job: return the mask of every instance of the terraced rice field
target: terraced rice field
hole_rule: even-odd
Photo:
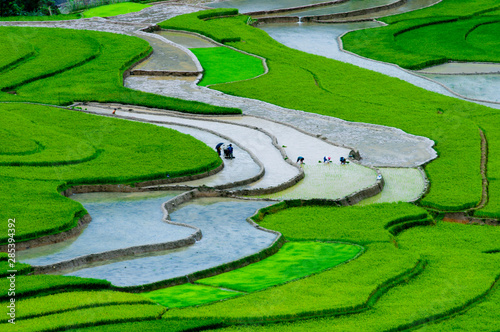
[[[151,4],[137,13],[133,3],[120,4],[128,14],[113,11],[118,5],[96,7],[94,16],[119,16],[59,22],[0,23],[0,74],[0,189],[0,246],[0,303],[4,314],[0,329],[18,331],[209,331],[395,331],[416,330],[447,331],[496,331],[499,319],[499,224],[499,110],[423,90],[404,81],[331,59],[345,53],[322,44],[354,28],[373,27],[377,23],[345,25],[264,26],[272,36],[301,51],[280,44],[256,26],[253,19],[229,8],[201,12],[201,7],[183,2]],[[407,68],[420,68],[450,60],[497,62],[499,6],[494,1],[434,0],[412,1],[361,16],[399,14],[382,18],[386,27],[349,32],[341,38],[346,48],[361,55],[398,64]],[[386,5],[393,1],[352,0],[298,13],[334,13]],[[319,1],[281,1],[273,3],[246,2],[247,10],[280,9]],[[215,152],[219,143],[234,146],[234,159]],[[433,86],[393,66],[397,78],[412,77],[422,87]],[[374,70],[388,65],[365,59]],[[138,29],[157,30],[170,29],[151,34]],[[348,157],[349,164],[340,165],[340,157]],[[306,40],[292,36],[321,36]],[[490,95],[485,86],[479,97]],[[295,162],[300,155],[306,163]],[[426,6],[430,8],[402,13]]]

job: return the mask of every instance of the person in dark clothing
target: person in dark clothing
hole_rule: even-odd
[[[231,143],[230,145],[229,143],[228,149],[227,147],[228,151],[228,154],[230,159],[233,159],[234,158],[233,151],[234,150]]]
[[[304,162],[304,157],[300,156],[297,158],[297,163],[301,162],[299,163],[303,164]]]

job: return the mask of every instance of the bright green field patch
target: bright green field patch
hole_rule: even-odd
[[[70,276],[48,275],[36,275],[32,276],[20,276],[16,277],[16,301],[24,297],[32,296],[40,293],[47,294],[58,292],[62,289],[67,291],[73,289],[84,290],[109,289],[110,285],[109,281],[96,279],[82,278]],[[6,278],[0,278],[0,299],[5,302],[11,298],[8,296],[10,281]]]
[[[368,29],[350,32],[341,39],[346,49],[364,56],[382,61],[394,63],[409,69],[419,69],[451,61],[484,61],[499,62],[500,58],[495,51],[498,47],[498,29],[493,22],[499,22],[500,18],[498,9],[500,8],[498,2],[487,0],[480,0],[472,2],[465,0],[447,0],[427,8],[381,19],[390,25],[374,29]],[[482,35],[477,42],[472,38],[476,32]]]
[[[6,261],[0,261],[0,278],[9,276],[12,272],[8,272],[11,270],[15,270],[17,275],[21,275],[26,274],[32,271],[32,269],[30,265],[17,262],[16,262],[14,267],[12,267],[10,262]]]
[[[119,3],[102,6],[97,7],[87,10],[83,12],[83,18],[98,17],[107,17],[114,16],[136,12],[148,7],[151,7],[151,5],[148,5],[130,2],[126,2],[122,3]]]
[[[289,208],[272,214],[266,215],[263,221],[259,223],[262,227],[279,231],[289,240],[331,240],[344,241],[363,244],[374,242],[389,242],[390,237],[388,231],[383,227],[392,222],[406,220],[417,220],[427,216],[427,212],[423,209],[407,203],[383,203],[366,206],[332,207],[324,207],[316,206]]]
[[[492,50],[496,49],[497,51],[500,47],[500,22],[494,22],[490,23],[486,23],[482,25],[478,26],[473,30],[469,32],[466,41],[475,47],[488,48]],[[497,16],[500,18],[500,11]]]
[[[145,293],[141,293],[141,295],[158,303],[164,306],[174,308],[178,308],[208,303],[237,296],[241,294],[240,292],[226,290],[194,284],[186,284],[184,285],[176,286]]]
[[[472,226],[442,222],[432,227],[418,227],[410,229],[398,236],[397,243],[374,241],[366,246],[367,252],[351,263],[290,283],[226,301],[196,308],[166,311],[164,318],[175,322],[181,318],[233,320],[248,323],[264,323],[261,327],[237,328],[227,330],[262,331],[398,331],[421,326],[436,318],[456,319],[458,310],[468,309],[471,302],[480,298],[498,278],[500,255],[483,253],[486,249],[497,247],[499,228],[491,226]],[[392,205],[392,220],[397,217],[401,220],[416,217],[409,204],[400,204],[378,204],[383,208],[378,211],[371,206],[354,208],[316,208],[329,210],[329,216],[345,218],[344,233],[348,233],[354,226],[350,222],[359,216],[359,212],[364,210],[366,231],[372,228],[385,228],[387,219],[380,220],[382,210],[388,213]],[[291,212],[301,218],[305,215],[312,216],[304,223],[298,223],[297,219],[287,218],[280,212],[266,216],[261,224],[266,224],[268,217],[279,216],[281,222],[273,228],[287,234],[300,233],[307,227],[314,236],[334,236],[338,231],[327,233],[323,224],[328,223],[314,209],[294,208]],[[481,310],[492,312],[484,319],[480,316],[468,317],[468,330],[480,331],[476,327],[498,319],[498,313],[493,311],[497,306],[488,298]],[[413,268],[415,260],[426,259],[427,265],[418,274],[399,283],[396,287],[382,288],[376,286],[391,284],[391,278]],[[293,321],[276,324],[264,324],[271,321],[282,321],[289,318]],[[357,308],[368,308],[354,315],[348,314]],[[383,294],[375,299],[370,296],[376,293],[376,288]],[[300,320],[302,316],[320,318]],[[379,219],[376,224],[370,219]],[[458,324],[445,324],[454,327]],[[444,331],[448,329],[430,329]],[[339,315],[330,318],[335,313]]]
[[[495,30],[491,31],[489,30],[495,26],[490,23],[496,19],[487,17],[481,17],[474,19],[416,27],[411,30],[395,36],[395,49],[402,49],[412,53],[417,53],[432,59],[444,58],[448,60],[461,61],[493,62],[500,61],[500,57],[496,51],[499,42],[498,37],[494,37]],[[468,33],[479,25],[481,25],[480,32],[485,29],[489,34],[482,38],[479,38],[479,43],[472,40],[466,39]],[[396,59],[398,56],[398,52],[392,52],[395,60],[390,62],[398,63]],[[407,64],[401,63],[407,67]]]
[[[5,155],[23,155],[30,154],[38,152],[41,147],[37,143],[37,142],[29,138],[19,134],[11,131],[6,128],[0,128],[0,133],[1,137],[5,138],[9,138],[9,144],[0,144],[0,156]]]
[[[17,303],[16,318],[21,319],[43,316],[56,313],[92,307],[122,304],[151,304],[151,301],[139,295],[121,292],[109,291],[84,291],[68,292],[33,298],[19,300]],[[3,306],[6,302],[0,304]]]
[[[100,44],[87,32],[81,32],[77,34],[72,30],[62,29],[57,33],[57,37],[52,33],[53,29],[42,29],[38,31],[31,28],[7,27],[2,27],[0,31],[4,34],[2,38],[17,38],[19,34],[25,37],[21,41],[32,44],[35,49],[35,55],[24,62],[16,66],[12,66],[2,73],[2,80],[0,84],[2,91],[14,90],[18,86],[68,69],[82,64],[90,60],[99,55],[100,51]],[[17,45],[11,45],[8,49],[13,53],[18,54]],[[79,50],[75,52],[69,52],[69,50]],[[50,48],[45,46],[50,44]]]
[[[82,15],[78,13],[79,14],[63,14],[48,16],[18,16],[0,17],[0,21],[49,21],[70,20],[79,19]]]
[[[0,73],[19,63],[35,55],[35,51],[34,47],[31,43],[19,36],[14,34],[4,33],[0,35],[0,43],[2,46],[0,49]]]
[[[32,331],[54,331],[80,327],[94,326],[118,322],[125,322],[137,320],[153,320],[159,318],[164,310],[162,306],[143,304],[132,304],[128,305],[116,305],[84,309],[28,319],[16,321],[16,324],[0,324],[0,330],[21,331],[25,332]]]
[[[196,55],[205,71],[203,78],[198,85],[205,86],[215,84],[231,82],[249,79],[264,73],[261,59],[224,47],[212,47],[210,48],[194,48],[190,50]]]
[[[194,331],[198,328],[218,322],[216,321],[195,320],[181,321],[168,321],[160,319],[161,320],[156,320],[132,322],[99,326],[97,331],[104,332],[112,332],[135,331],[160,332],[168,331],[169,332],[180,332],[190,330]],[[73,332],[95,332],[97,327],[89,327],[85,328],[70,330]]]
[[[359,246],[337,243],[303,242],[289,242],[284,245],[278,253],[263,260],[240,269],[198,281],[197,282],[201,284],[223,287],[247,292],[251,292],[263,289],[314,274],[333,267],[351,259],[355,257],[362,250]]]

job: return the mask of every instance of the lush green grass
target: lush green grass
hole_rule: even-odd
[[[31,266],[27,264],[19,263],[18,262],[14,263],[14,268],[10,265],[12,261],[11,262],[5,261],[0,261],[0,277],[4,277],[11,276],[9,275],[13,273],[12,272],[8,272],[14,270],[16,275],[23,275],[31,272],[32,270]]]
[[[15,324],[7,324],[5,319],[0,325],[0,329],[13,329],[17,331],[64,330],[74,327],[80,327],[93,326],[131,321],[136,321],[158,319],[165,309],[140,295],[106,290],[111,287],[108,281],[84,278],[43,275],[31,276],[21,276],[17,275],[15,281],[15,295],[13,295],[10,282],[7,278],[0,279],[2,305],[4,314],[8,312],[11,299],[15,299]]]
[[[80,204],[74,201],[60,195],[57,190],[58,187],[64,185],[64,181],[40,181],[6,178],[0,176],[0,200],[9,208],[0,210],[0,216],[5,220],[12,219],[16,219],[16,242],[70,229],[76,226],[79,219],[85,212]],[[0,242],[5,244],[8,240],[7,233],[7,223],[1,223],[0,227],[3,234],[0,238]],[[28,205],[26,199],[30,200]]]
[[[21,59],[26,53],[26,47],[19,49],[19,54],[16,46],[19,40],[26,45],[30,45],[36,52],[35,56],[27,58],[16,67],[12,61],[1,62],[0,66],[12,64],[1,73],[7,79],[1,86],[4,92],[0,92],[0,101],[29,101],[57,105],[68,105],[76,101],[118,102],[126,104],[141,105],[194,113],[242,113],[238,109],[219,107],[146,93],[123,87],[123,74],[126,69],[138,60],[150,53],[151,48],[147,42],[138,38],[122,35],[90,31],[76,31],[64,29],[12,27],[0,27],[0,35],[5,35],[7,39],[14,35],[14,43],[6,44],[9,48],[3,52],[18,54],[12,59]],[[16,94],[5,93],[14,91]]]
[[[356,243],[364,245],[375,242],[390,242],[391,236],[385,226],[392,226],[391,222],[399,222],[407,220],[417,220],[428,215],[423,209],[410,204],[402,203],[386,203],[372,205],[367,207],[353,206],[340,208],[324,207],[301,207],[291,208],[266,216],[260,225],[265,228],[279,230],[288,240],[332,240]]]
[[[499,4],[493,1],[485,0],[471,2],[464,0],[446,0],[428,8],[381,19],[390,25],[381,28],[356,31],[347,34],[343,40],[346,48],[362,55],[384,61],[397,63],[402,66],[411,66],[428,61],[434,62],[448,61],[449,59],[467,61],[500,61],[497,50],[500,42],[500,17]],[[480,217],[500,217],[500,162],[498,154],[500,136],[494,128],[498,128],[498,111],[479,111],[471,108],[458,113],[465,118],[469,118],[484,131],[489,144],[487,171],[489,186],[489,194],[487,206],[474,213]],[[436,195],[455,196],[455,200],[460,199],[462,187],[455,187],[459,190],[437,191],[432,190],[421,202],[429,207],[443,208],[442,204],[436,204]],[[433,188],[445,169],[433,162],[426,169]],[[458,153],[462,156],[471,155],[469,162],[478,158],[469,154],[472,149],[467,148]],[[459,179],[469,175],[458,172],[454,179]],[[448,188],[454,187],[453,179],[445,182]],[[455,130],[451,129],[446,135],[454,135]],[[427,25],[434,22],[444,22],[439,24]],[[455,140],[460,141],[458,135]],[[465,132],[459,129],[458,133]],[[462,207],[471,207],[467,204]]]
[[[489,226],[472,226],[440,222],[436,226],[411,228],[397,237],[398,249],[388,241],[366,241],[367,252],[353,262],[322,273],[281,286],[203,307],[168,311],[163,318],[174,321],[181,319],[218,319],[221,323],[282,321],[290,318],[293,322],[270,325],[232,328],[226,330],[261,331],[288,331],[335,330],[349,331],[370,330],[397,330],[425,324],[430,321],[446,318],[454,319],[453,314],[469,308],[471,304],[486,298],[481,307],[483,312],[496,307],[492,302],[496,293],[490,289],[499,276],[500,256],[483,252],[495,248],[500,229]],[[341,227],[332,225],[330,230],[323,225],[341,223],[347,233],[360,224],[352,225],[348,222],[356,219],[358,213],[366,217],[365,229],[384,228],[415,216],[408,204],[393,204],[393,222],[372,206],[359,210],[352,208],[295,208],[267,216],[261,224],[287,234],[303,234],[304,223],[300,222],[306,214],[312,216],[306,221],[309,228],[318,232],[304,235],[311,239],[330,236],[333,240]],[[427,260],[427,266],[416,275],[395,287],[386,287],[380,296],[370,297],[374,291],[373,287],[410,268],[417,258]],[[469,317],[468,322],[471,329],[498,318],[497,314],[490,314],[484,323],[481,317],[475,317],[477,324]],[[298,318],[305,315],[326,317],[294,322]],[[389,210],[388,204],[381,204],[380,211]],[[324,214],[331,216],[330,223],[325,222]],[[350,316],[349,312],[359,312]],[[338,315],[329,319],[330,315]]]
[[[83,309],[45,316],[28,319],[17,320],[15,324],[4,323],[0,325],[0,329],[14,331],[49,331],[92,326],[114,323],[145,320],[152,320],[156,319],[162,314],[165,309],[161,306],[148,304],[126,304],[124,305],[116,305]]]
[[[35,55],[35,49],[33,45],[18,35],[5,32],[5,33],[0,35],[0,42],[3,46],[0,50],[0,74],[10,67],[14,66],[19,63],[26,60],[26,59]],[[11,50],[15,50],[14,52]]]
[[[128,2],[118,3],[102,6],[97,7],[89,9],[83,12],[83,18],[98,17],[107,17],[114,16],[131,13],[133,12],[137,12],[145,8],[151,7],[151,5],[147,5],[138,3]]]
[[[500,151],[500,132],[498,129],[500,126],[500,117],[493,111],[474,115],[473,119],[477,122],[481,124],[481,128],[485,134],[488,145],[488,156],[487,171],[486,173],[488,181],[488,201],[485,207],[480,210],[474,212],[479,217],[500,218],[500,154],[497,152]]]
[[[110,182],[119,183],[158,178],[174,177],[199,173],[218,166],[222,163],[214,150],[191,137],[163,127],[100,116],[95,116],[80,112],[43,106],[16,104],[5,104],[1,106],[3,118],[18,120],[9,123],[2,122],[3,127],[18,132],[26,130],[26,137],[39,140],[46,149],[37,154],[22,156],[5,156],[1,158],[16,162],[19,166],[5,166],[1,168],[3,176],[24,179],[66,181],[73,183],[99,183]],[[68,160],[86,159],[97,151],[101,151],[98,156],[87,161],[70,164],[57,164],[65,155]],[[32,165],[32,160],[52,162],[49,166],[60,166],[58,167],[44,167],[40,164]],[[8,142],[12,137],[4,137]],[[191,151],[197,151],[196,155]]]
[[[0,21],[51,21],[68,20],[79,19],[82,15],[78,13],[75,14],[63,14],[48,16],[16,16],[4,17],[0,17]]]
[[[163,318],[175,320],[184,319],[210,319],[254,321],[267,321],[312,316],[320,314],[332,314],[363,310],[367,308],[366,303],[378,286],[382,286],[386,281],[411,268],[417,263],[417,255],[405,255],[401,253],[390,243],[375,243],[366,246],[366,252],[354,261],[306,278],[297,280],[277,287],[273,287],[229,300],[195,308],[173,309],[168,311]]]
[[[491,23],[487,23],[480,25],[476,26],[474,30],[469,31],[467,38],[467,42],[475,47],[483,48],[486,46],[489,48],[488,51],[491,51],[491,49],[498,49],[500,46],[500,38],[497,36],[500,36],[500,21]],[[498,14],[500,20],[500,11]]]
[[[241,53],[229,48],[223,47],[212,47],[208,48],[195,48],[191,50],[196,56],[204,69],[203,79],[198,84],[204,86],[215,84],[231,82],[249,79],[264,73],[264,70],[261,59],[245,54]]]
[[[341,118],[346,120],[380,124],[400,128],[409,133],[428,137],[435,140],[439,158],[425,168],[432,182],[429,194],[422,201],[423,205],[439,208],[445,210],[460,210],[478,205],[481,196],[480,155],[480,141],[478,129],[481,125],[462,116],[464,114],[489,112],[487,108],[423,90],[403,81],[329,59],[308,54],[287,48],[271,39],[266,33],[247,25],[245,16],[204,21],[199,20],[195,14],[189,14],[160,23],[162,27],[193,30],[219,40],[240,35],[242,41],[228,44],[245,51],[265,57],[270,70],[268,74],[252,80],[218,85],[213,88],[230,94],[259,99],[282,106]],[[300,98],[289,92],[300,91]]]
[[[308,276],[336,266],[355,257],[361,251],[361,247],[346,244],[336,243],[304,242],[289,242],[282,247],[279,252],[261,261],[233,271],[197,281],[200,284],[237,290],[247,292],[252,292]]]
[[[343,330],[347,331],[404,329],[421,326],[429,321],[447,319],[427,328],[435,330],[490,330],[498,320],[498,287],[490,288],[499,275],[500,255],[486,252],[498,249],[499,228],[441,223],[431,227],[415,227],[393,236],[394,227],[409,225],[414,221],[433,221],[425,210],[408,204],[383,204],[366,207],[332,208],[296,208],[265,217],[262,226],[281,231],[288,239],[342,241],[364,244],[366,252],[353,262],[277,287],[201,307],[169,310],[162,321],[135,322],[104,326],[99,325],[154,318],[163,312],[162,307],[149,305],[115,305],[77,310],[78,304],[62,300],[69,295],[20,300],[43,304],[43,298],[59,311],[71,311],[18,321],[15,328],[22,330],[60,329],[90,326],[94,329],[110,331],[129,330],[161,330],[176,331],[245,322],[283,321],[279,324],[230,328],[226,330],[286,331]],[[483,129],[489,141],[489,165],[490,197],[488,205],[478,215],[498,215],[500,208],[498,141],[499,116],[497,111],[428,93],[392,79],[388,79],[317,57],[309,56],[274,44],[265,38],[239,33],[248,30],[237,17],[219,25],[215,21],[197,22],[193,27],[216,24],[209,29],[223,39],[228,35],[245,37],[240,46],[253,53],[265,54],[270,60],[271,73],[255,80],[264,86],[250,81],[227,85],[223,88],[236,94],[261,96],[285,105],[298,105],[308,111],[400,127],[408,131],[431,137],[436,141],[440,158],[427,166],[426,170],[432,182],[431,192],[421,203],[444,209],[459,209],[476,204],[480,185],[478,170],[479,142],[478,127]],[[117,152],[127,142],[138,147],[131,153],[149,160],[148,156],[165,151],[153,146],[142,154],[141,141],[121,141],[120,126],[135,134],[138,130],[102,120],[92,126],[86,118],[67,118],[43,116],[42,108],[23,106],[23,114],[15,117],[15,110],[2,107],[8,121],[37,131],[36,136],[5,126],[0,128],[2,136],[11,141],[21,139],[10,147],[0,150],[0,158],[6,162],[37,163],[37,155],[44,156],[44,161],[63,160],[57,152],[65,147],[56,141],[78,136],[77,144],[82,143],[82,149],[70,153],[76,164],[51,166],[33,166],[0,166],[2,176],[6,170],[12,178],[0,177],[2,206],[9,206],[9,211],[0,211],[0,219],[18,218],[25,224],[58,220],[58,228],[70,227],[82,210],[78,204],[69,204],[55,189],[72,181],[78,181],[91,171],[77,168],[86,164],[102,171],[109,177],[98,181],[130,181],[131,174],[121,167],[103,171],[95,162],[107,158],[106,151],[112,148]],[[109,282],[56,276],[18,276],[16,298],[77,289],[107,289]],[[291,98],[286,89],[302,88],[304,99]],[[0,298],[7,301],[8,281],[2,278]],[[91,305],[109,304],[104,298],[81,299]],[[470,34],[471,41],[480,45],[482,30]],[[84,161],[92,149],[105,151],[92,160]],[[51,313],[51,308],[31,308],[30,312]],[[481,302],[459,316],[452,316],[468,308],[477,300]],[[63,129],[75,122],[72,136]],[[475,3],[468,8],[478,8],[485,3]],[[294,320],[313,316],[320,317],[302,321]],[[119,294],[120,298],[126,303],[128,295]],[[49,109],[52,115],[65,111]],[[385,89],[373,89],[374,82]],[[36,84],[30,83],[21,87],[18,91]],[[7,64],[23,57],[16,55]],[[277,55],[280,51],[284,60],[280,62]],[[280,85],[278,78],[285,80],[286,84]],[[26,198],[35,204],[25,205]],[[46,141],[38,142],[35,137],[41,137]],[[42,88],[44,79],[36,82]],[[469,10],[464,6],[457,13]],[[48,81],[65,74],[52,76]],[[54,124],[60,120],[60,128]]]
[[[251,320],[286,318],[323,313],[334,313],[363,310],[367,308],[367,302],[376,289],[395,276],[415,266],[419,256],[396,249],[384,227],[389,222],[397,220],[409,220],[426,215],[425,210],[409,204],[383,204],[366,207],[349,207],[345,208],[325,207],[313,207],[291,208],[267,215],[261,223],[262,227],[278,230],[288,238],[299,237],[303,240],[346,240],[345,233],[360,234],[377,227],[381,234],[372,232],[359,239],[366,247],[366,252],[351,263],[338,266],[325,272],[279,286],[220,303],[194,309],[170,310],[164,317],[187,318],[199,317],[204,319],[225,318]],[[267,264],[271,263],[272,256],[261,263]],[[234,277],[231,282],[237,282],[240,277]],[[370,219],[358,220],[369,215]],[[230,273],[239,273],[235,271],[227,274],[230,280]],[[253,280],[258,278],[248,276]]]
[[[2,81],[0,87],[1,91],[11,91],[22,85],[80,65],[92,60],[100,54],[100,44],[86,32],[76,34],[71,30],[62,29],[57,33],[59,38],[55,38],[48,29],[46,33],[36,33],[29,42],[35,50],[35,54],[24,62],[10,68],[2,74]],[[3,38],[10,38],[19,34],[26,35],[34,28],[5,27],[2,29]],[[39,48],[40,45],[50,45],[50,47]],[[79,50],[76,52],[66,52],[69,50]],[[29,38],[24,38],[23,41],[28,42]],[[36,37],[36,43],[32,43]]]
[[[21,155],[0,155],[0,181],[2,202],[9,208],[0,210],[0,217],[5,220],[16,218],[16,239],[20,241],[50,233],[58,232],[74,227],[78,219],[84,211],[80,204],[58,194],[57,189],[75,184],[116,183],[127,183],[144,180],[183,176],[204,172],[220,165],[221,160],[213,150],[190,136],[158,126],[87,114],[75,111],[43,106],[12,103],[0,105],[3,120],[0,127],[6,135],[1,138],[7,142],[15,141],[22,131],[25,141],[37,141],[44,149],[36,153]],[[0,223],[0,243],[7,243],[7,223]],[[13,150],[19,150],[23,148],[17,147]]]
[[[380,20],[390,24],[401,21],[414,19],[427,18],[431,16],[440,16],[444,17],[449,16],[468,16],[476,14],[497,14],[500,6],[497,2],[490,0],[477,0],[472,2],[468,0],[444,0],[430,7],[418,10],[382,18]]]
[[[139,295],[112,291],[75,291],[55,294],[51,295],[25,299],[22,299],[17,302],[16,319],[26,319],[36,317],[51,315],[58,313],[94,307],[106,306],[122,304],[151,304],[151,301]],[[2,308],[8,302],[2,302]]]
[[[155,331],[161,332],[165,331],[174,332],[179,332],[191,329],[194,331],[200,327],[204,328],[208,326],[214,328],[222,325],[216,321],[205,321],[201,320],[183,321],[178,322],[162,320],[155,320],[151,321],[133,322],[99,326],[98,329],[94,327],[85,328],[70,330],[74,332],[94,331],[111,332],[134,331],[146,331],[150,332]]]
[[[16,287],[15,292],[16,296],[16,300],[27,297],[43,294],[43,295],[48,294],[71,290],[85,290],[108,289],[110,288],[111,283],[105,280],[53,275],[37,275],[33,276],[16,276]],[[10,300],[9,291],[10,282],[5,278],[0,278],[0,299],[3,301]]]
[[[497,285],[495,290],[484,301],[479,303],[467,311],[450,319],[434,324],[430,324],[419,330],[421,331],[468,331],[491,331],[493,327],[498,326],[498,314],[500,311],[500,292]]]
[[[145,293],[141,293],[141,295],[162,305],[171,308],[179,308],[208,303],[225,299],[240,295],[241,295],[241,292],[225,290],[217,288],[194,284],[186,284],[178,286],[171,287]]]

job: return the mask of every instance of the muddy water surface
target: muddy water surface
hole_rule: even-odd
[[[151,283],[188,274],[220,265],[252,254],[270,246],[276,238],[276,234],[258,230],[245,220],[257,210],[270,204],[272,202],[232,200],[217,198],[207,198],[192,201],[171,214],[172,221],[185,223],[200,228],[203,234],[203,238],[195,244],[180,250],[175,250],[160,256],[141,257],[131,260],[113,262],[108,264],[95,266],[67,273],[67,275],[105,279],[118,286],[131,286]]]

